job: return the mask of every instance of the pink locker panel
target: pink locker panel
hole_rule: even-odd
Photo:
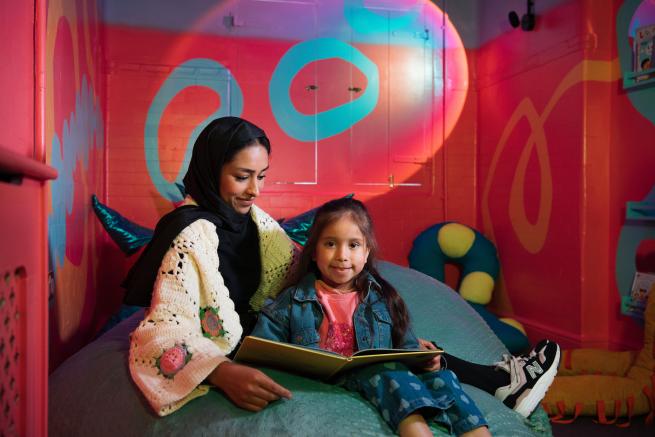
[[[0,230],[3,246],[0,252],[0,436],[43,436],[47,435],[47,249],[44,202],[45,181],[56,177],[56,171],[52,168],[0,146],[0,200],[3,206],[3,212],[0,216]]]

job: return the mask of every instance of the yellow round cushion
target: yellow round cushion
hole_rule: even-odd
[[[462,279],[459,291],[463,298],[468,301],[484,305],[488,304],[491,300],[494,287],[494,280],[488,273],[480,271],[476,271],[468,274]]]
[[[473,230],[463,225],[456,223],[448,223],[439,230],[437,235],[438,245],[446,256],[453,258],[459,258],[464,256],[469,250],[473,244],[475,239],[475,234]]]

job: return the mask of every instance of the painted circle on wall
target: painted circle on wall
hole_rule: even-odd
[[[175,183],[181,184],[190,160],[195,140],[206,125],[215,118],[230,115],[240,116],[243,110],[243,95],[237,81],[230,77],[229,70],[219,63],[210,59],[196,58],[185,62],[177,66],[166,79],[154,98],[148,111],[144,134],[144,149],[147,168],[151,179],[160,194],[171,201],[181,201],[182,195]],[[161,120],[166,108],[176,95],[191,86],[205,86],[220,96],[221,103],[217,110],[207,116],[204,121],[195,128],[190,136],[184,153],[183,164],[174,182],[169,182],[162,173],[160,166],[158,138],[158,132]]]
[[[358,168],[362,158],[367,164],[365,169],[393,166],[396,184],[425,178],[425,164],[438,152],[460,117],[468,92],[468,68],[465,48],[453,24],[435,4],[426,0],[400,0],[393,2],[346,0],[298,5],[280,5],[275,8],[248,8],[244,2],[232,1],[210,7],[192,23],[178,23],[170,30],[187,29],[169,48],[163,64],[181,67],[191,58],[217,62],[231,70],[230,81],[241,84],[243,115],[264,128],[274,142],[285,147],[284,152],[275,155],[303,159],[302,165],[320,169],[317,156],[326,151],[343,153],[342,144],[368,144],[344,156],[344,167]],[[349,84],[359,90],[347,95],[347,101],[335,97],[325,98],[325,88],[318,90],[317,104],[313,104],[311,95],[293,91],[293,80],[320,62],[346,62],[366,79],[366,84]],[[179,195],[174,183],[162,175],[157,154],[156,124],[161,122],[163,108],[150,108],[145,138],[148,172],[159,193],[167,199],[176,200]],[[185,156],[176,158],[185,160],[175,181],[179,182],[186,167],[191,146],[203,125],[190,134],[180,134],[189,138]],[[288,18],[299,9],[314,14],[312,19],[301,20]],[[174,81],[170,77],[160,91],[174,87]],[[158,94],[157,107],[170,104]],[[307,154],[305,145],[315,142],[315,150]],[[382,194],[387,184],[382,182],[374,191]],[[285,11],[272,23],[270,13]],[[346,82],[349,78],[334,78],[333,87],[338,80]],[[304,148],[302,153],[295,154],[292,148]],[[233,110],[224,115],[242,115]],[[313,156],[316,162],[304,163]],[[392,113],[392,126],[387,127]],[[389,51],[386,58],[380,54]],[[333,80],[324,76],[320,80]]]
[[[333,38],[322,38],[302,42],[289,49],[280,60],[272,74],[269,86],[269,97],[275,119],[282,129],[291,137],[301,141],[317,141],[340,134],[369,114],[377,105],[379,94],[379,73],[376,65],[355,47]],[[289,92],[294,76],[307,65],[314,62],[333,58],[340,59],[353,64],[367,77],[368,85],[364,93],[355,100],[315,114],[303,114],[295,108]]]

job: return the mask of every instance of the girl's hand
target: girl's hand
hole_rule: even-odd
[[[247,366],[234,363],[229,360],[220,364],[208,377],[209,382],[220,389],[238,406],[247,410],[255,412],[259,411],[266,407],[269,403],[282,398],[290,399],[292,395],[290,391],[278,384],[264,373],[256,369]]]
[[[426,371],[437,371],[441,369],[441,359],[440,355],[436,355],[438,356],[433,357],[430,361],[426,362],[422,368]],[[421,350],[436,350],[437,348],[432,342],[419,338],[418,339],[419,345]]]

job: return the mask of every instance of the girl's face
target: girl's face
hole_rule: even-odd
[[[264,179],[269,166],[269,156],[267,150],[259,144],[255,144],[244,148],[234,155],[234,159],[222,167],[220,179],[220,197],[229,205],[238,212],[242,214],[247,214],[264,185]]]
[[[363,269],[366,263],[369,253],[365,238],[359,227],[348,214],[327,225],[322,231],[318,240],[313,259],[316,263],[324,282],[331,287],[341,290],[352,290],[354,280]]]

